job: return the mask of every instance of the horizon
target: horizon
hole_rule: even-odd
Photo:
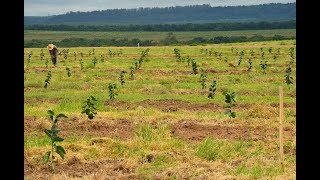
[[[91,0],[88,5],[82,4],[85,8],[77,6],[79,9],[75,9],[73,5],[69,4],[69,9],[68,6],[61,9],[60,6],[66,5],[71,1],[75,1],[73,0],[66,1],[60,0],[56,0],[57,3],[62,2],[66,4],[62,4],[56,5],[49,1],[47,3],[47,6],[43,0],[41,2],[45,4],[38,3],[40,4],[31,4],[41,0],[27,0],[28,1],[34,1],[30,4],[26,4],[25,0],[24,13],[24,17],[44,17],[61,15],[66,14],[72,12],[85,12],[100,11],[118,9],[129,9],[152,8],[161,8],[182,6],[203,5],[209,5],[212,7],[218,7],[241,6],[247,6],[269,4],[283,4],[296,3],[296,0],[262,0],[258,1],[254,0],[231,0],[210,2],[210,0],[206,0],[192,1],[198,3],[184,3],[186,1],[176,0],[174,4],[170,1],[167,6],[161,5],[161,2],[165,2],[165,0],[156,3],[146,4],[140,3],[140,5],[135,7],[131,4],[124,7],[123,1],[129,1],[127,0],[122,0],[116,2],[119,3],[115,6],[111,6],[114,8],[110,8],[96,7],[98,3],[102,3],[102,0],[96,0],[97,3],[89,4],[93,2]],[[149,0],[149,3],[152,2],[157,0]],[[59,8],[60,11],[55,10]],[[110,1],[106,0],[104,1]],[[144,1],[146,0],[141,0]]]

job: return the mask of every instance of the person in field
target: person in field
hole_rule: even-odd
[[[58,49],[55,45],[51,44],[50,43],[47,47],[51,56],[51,59],[54,66],[58,65],[57,64],[58,50]]]

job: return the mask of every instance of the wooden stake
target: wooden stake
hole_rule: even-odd
[[[279,90],[280,104],[279,121],[280,121],[279,128],[279,133],[280,149],[280,162],[282,166],[284,162],[283,145],[283,136],[282,138],[283,132],[283,87],[281,86],[279,86]]]

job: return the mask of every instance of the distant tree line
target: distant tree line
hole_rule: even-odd
[[[289,20],[291,21],[269,22],[240,22],[218,23],[210,23],[194,24],[190,23],[184,24],[159,24],[137,25],[62,25],[64,24],[56,25],[27,25],[23,28],[26,30],[37,30],[60,31],[101,31],[105,32],[110,31],[164,31],[168,32],[169,31],[220,31],[243,30],[253,30],[276,29],[296,29],[296,20]]]
[[[244,6],[211,7],[209,4],[185,6],[168,7],[158,8],[160,7],[148,8],[126,9],[118,9],[100,10],[88,12],[70,12],[65,14],[50,16],[45,16],[41,17],[37,16],[25,16],[24,21],[25,24],[85,24],[89,23],[94,24],[120,24],[118,23],[147,24],[174,23],[183,23],[187,22],[194,23],[217,22],[223,22],[255,21],[269,21],[292,20],[296,20],[296,3],[289,3],[285,4],[279,3],[270,3],[272,4],[267,4]]]
[[[60,41],[53,42],[48,40],[38,40],[34,39],[29,41],[24,41],[24,48],[40,48],[45,46],[50,43],[52,43],[60,47],[89,47],[112,46],[137,46],[138,42],[142,46],[151,46],[172,45],[190,45],[213,44],[225,43],[244,42],[264,41],[275,40],[281,40],[296,39],[296,36],[288,37],[279,35],[275,35],[270,37],[267,37],[259,35],[255,35],[250,37],[242,36],[218,36],[213,38],[207,39],[200,37],[193,38],[192,40],[186,41],[178,41],[172,33],[168,33],[167,37],[160,41],[147,40],[131,39],[132,40],[126,39],[95,39],[73,38],[67,38]]]

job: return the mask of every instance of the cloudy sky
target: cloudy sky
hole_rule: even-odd
[[[285,3],[296,2],[296,0],[24,0],[24,16],[42,16],[62,14],[72,11],[85,11],[102,10],[109,9],[126,8],[153,7],[183,6],[188,5],[205,4],[209,4],[212,6],[223,6],[246,5],[258,4],[273,3]]]

